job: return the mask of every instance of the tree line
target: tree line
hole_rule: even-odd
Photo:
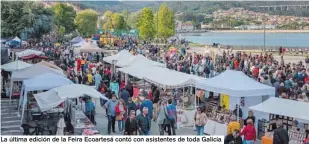
[[[85,36],[89,36],[96,33],[98,28],[108,31],[127,31],[133,29],[137,29],[139,32],[139,37],[142,39],[149,40],[156,37],[161,38],[167,38],[173,36],[175,33],[175,17],[173,12],[166,4],[162,4],[157,12],[153,12],[152,8],[148,7],[136,12],[130,12],[126,9],[121,13],[114,13],[111,11],[105,11],[102,17],[95,11],[91,9],[87,9],[76,12],[72,6],[62,3],[58,3],[50,7],[43,7],[39,2],[27,1],[21,1],[17,2],[1,2],[1,14],[2,18],[1,33],[2,37],[11,37],[18,36],[22,39],[33,39],[31,38],[39,39],[43,37],[43,35],[50,34],[54,34],[58,37],[62,37],[66,34],[74,33],[77,30],[80,35]]]

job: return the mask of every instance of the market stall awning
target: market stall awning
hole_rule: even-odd
[[[126,74],[128,74],[137,78],[142,79],[147,75],[145,74],[152,72],[150,71],[146,71],[149,69],[146,69],[150,66],[142,66],[138,65],[134,65],[129,67],[119,68],[118,70]]]
[[[239,71],[229,70],[225,71],[219,75],[209,79],[197,82],[197,83],[196,87],[204,90],[213,92],[218,93],[226,94],[233,97],[242,97],[263,96],[275,96],[275,88],[270,86],[268,86],[258,82],[244,74],[243,72]]]
[[[147,74],[144,79],[149,82],[166,89],[178,88],[190,86],[194,86],[196,83],[196,81],[191,75],[173,70],[167,69],[168,68],[155,67],[151,67],[148,69],[152,72],[148,74]]]
[[[34,54],[31,54],[31,55],[20,57],[22,60],[26,60],[39,59],[48,59],[48,57],[47,56],[43,56]]]
[[[36,64],[29,67],[22,69],[18,71],[13,71],[11,78],[11,80],[16,81],[21,81],[27,79],[32,78],[39,75],[47,73],[51,73],[64,76],[64,73],[61,71],[57,70],[44,66],[40,64]]]
[[[72,98],[77,98],[83,96],[89,96],[95,98],[101,98],[102,96],[103,95],[94,88],[90,86],[79,84],[71,84],[69,85],[62,86],[60,87],[54,88],[46,92],[35,94],[34,95],[39,107],[40,107],[41,111],[46,111],[51,109],[57,106],[66,100]]]
[[[135,55],[137,56],[133,56],[128,59],[123,59],[119,60],[116,64],[116,66],[123,67],[131,66],[132,65],[149,66],[154,66],[165,67],[167,66],[163,63],[161,63],[154,61],[148,59],[142,55]]]
[[[91,42],[87,42],[80,48],[74,49],[74,51],[78,53],[81,52],[86,52],[84,53],[91,52],[89,53],[96,52],[104,52],[104,50],[100,48],[99,48]]]
[[[11,40],[19,42],[22,40],[20,39],[16,36],[14,39]]]
[[[291,117],[303,120],[309,121],[309,115],[307,110],[309,110],[309,104],[308,102],[304,102],[287,99],[272,97],[261,103],[260,104],[253,106],[249,107],[249,109],[250,109],[271,114],[275,114],[278,115]]]
[[[29,49],[19,52],[16,52],[16,56],[18,57],[22,57],[31,55],[35,54],[33,55],[41,55],[45,54],[41,51],[40,51]]]
[[[133,56],[130,52],[126,50],[123,50],[114,55],[106,57],[103,58],[103,62],[104,61],[111,64],[114,62],[118,62],[116,61],[123,59],[128,59]]]
[[[196,77],[192,75],[172,70],[165,68],[153,66],[138,65],[134,65],[134,66],[117,69],[123,72],[138,78],[143,79],[160,87],[168,89],[185,87],[188,86],[194,86],[196,82],[196,81],[200,80],[201,81],[206,79],[201,77]]]
[[[31,66],[33,65],[22,61],[17,60],[19,61],[16,61],[12,62],[2,65],[1,68],[2,69],[6,71],[13,71],[20,70],[26,68],[30,66]]]
[[[42,61],[37,64],[40,64],[44,66],[48,66],[47,67],[55,69],[60,71],[64,71],[62,69],[54,64],[52,63],[54,62],[50,62]]]
[[[34,77],[30,79],[24,80],[23,83],[25,90],[29,91],[40,90],[47,90],[58,87],[70,84],[74,83],[73,82],[67,78],[61,75],[57,75],[52,73],[45,73],[47,74],[42,74]]]

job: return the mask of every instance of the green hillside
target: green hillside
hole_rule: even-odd
[[[302,5],[304,4],[309,5],[309,1],[300,1],[296,2],[286,1],[275,1],[253,2],[221,2],[197,1],[193,2],[183,1],[168,1],[163,3],[165,3],[177,13],[182,13],[182,12],[198,14],[210,14],[214,11],[219,9],[240,8],[245,8],[250,10],[254,10],[249,6],[279,5]],[[79,5],[83,9],[90,8],[95,10],[99,12],[103,12],[107,10],[110,10],[114,12],[120,12],[126,9],[132,12],[137,11],[145,7],[151,7],[156,10],[162,2],[150,1],[140,2],[142,1],[130,1],[132,2],[126,1],[76,1],[71,3]],[[283,11],[278,11],[268,12],[266,13],[283,15],[304,16],[309,17],[309,10],[307,9],[302,10],[295,8],[296,9],[291,9]]]

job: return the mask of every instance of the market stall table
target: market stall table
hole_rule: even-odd
[[[73,113],[72,117],[71,122],[74,128],[74,130],[75,134],[80,135],[83,133],[84,129],[90,129],[95,127],[85,114],[80,110],[72,110],[72,115]]]

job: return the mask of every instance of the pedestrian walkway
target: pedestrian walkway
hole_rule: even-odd
[[[108,124],[108,120],[105,113],[105,109],[101,107],[99,101],[97,101],[95,102],[96,106],[96,113],[97,113],[95,118],[97,123],[96,128],[101,134],[106,135],[108,134],[108,130],[107,132],[108,127],[107,124]],[[178,128],[176,132],[177,135],[196,135],[196,133],[193,128]],[[153,135],[159,135],[159,127],[157,123],[157,122],[152,121],[150,134]],[[117,121],[115,127],[116,133],[111,133],[111,135],[123,135],[119,133],[118,130]]]
[[[17,114],[18,112],[16,109],[16,103],[19,101],[15,100],[12,100],[13,104],[14,105],[10,105],[9,103],[9,99],[1,99],[1,135],[22,135],[22,132],[20,128],[20,119]]]

